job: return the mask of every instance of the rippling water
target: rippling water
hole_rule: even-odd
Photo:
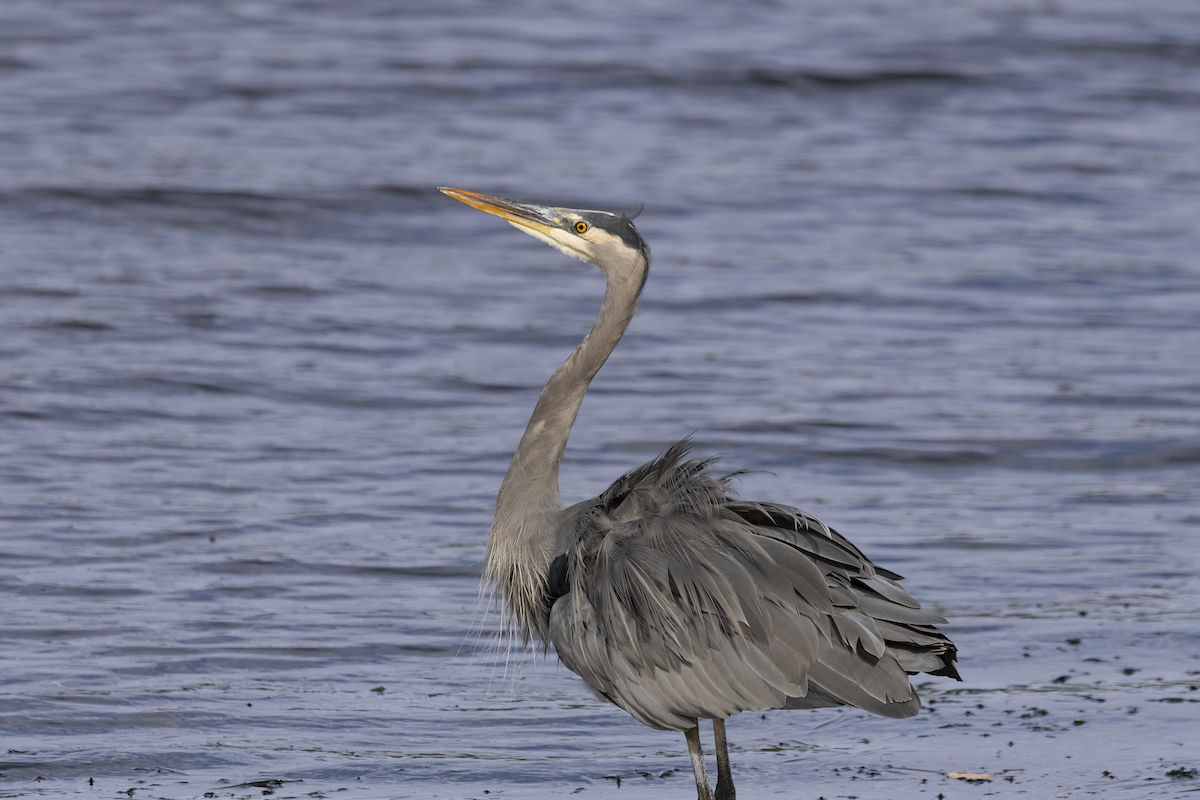
[[[950,619],[966,683],[929,680],[922,715],[899,722],[848,709],[739,716],[730,722],[737,782],[745,797],[1183,797],[1199,791],[1200,657],[1200,136],[1200,7],[1184,2],[745,3],[175,2],[8,0],[0,11],[0,742],[0,793],[7,797],[521,797],[689,798],[694,791],[682,736],[651,731],[598,701],[554,661],[508,651],[477,580],[495,490],[543,381],[587,329],[603,288],[597,272],[432,191],[438,183],[573,206],[635,210],[655,258],[641,313],[588,396],[564,464],[563,497],[582,499],[686,434],[743,476],[742,494],[804,506],[841,530]],[[994,771],[991,784],[966,787],[943,774]]]

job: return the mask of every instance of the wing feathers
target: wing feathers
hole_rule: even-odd
[[[734,500],[723,479],[705,474],[706,461],[686,461],[686,441],[657,460],[620,479],[595,501],[570,508],[560,540],[568,543],[565,563],[557,560],[547,593],[550,637],[563,662],[599,694],[654,728],[686,730],[700,717],[727,717],[744,710],[817,707],[850,704],[887,717],[911,716],[920,707],[906,673],[919,670],[954,676],[955,647],[932,625],[944,619],[923,609],[897,582],[896,573],[876,568],[853,544],[815,518],[785,506]]]
[[[873,620],[858,611],[846,610],[834,615],[833,619],[843,644],[852,651],[858,648],[877,659],[882,658],[886,651],[886,646]]]

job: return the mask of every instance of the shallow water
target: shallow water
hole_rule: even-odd
[[[563,205],[635,210],[655,257],[641,312],[587,399],[564,464],[563,497],[579,500],[686,435],[743,476],[743,495],[797,504],[822,516],[949,617],[965,681],[927,680],[925,710],[915,720],[883,720],[849,709],[737,716],[729,725],[742,797],[1185,797],[1199,791],[1200,641],[1200,267],[1200,9],[1184,2],[973,2],[917,7],[869,3],[613,4],[61,2],[12,1],[0,13],[0,611],[0,795],[18,797],[530,797],[690,798],[694,792],[682,736],[651,731],[597,700],[552,660],[509,652],[477,580],[495,490],[543,381],[588,328],[603,285],[595,271],[433,191],[439,183]],[[967,786],[944,773],[983,771],[995,780]]]

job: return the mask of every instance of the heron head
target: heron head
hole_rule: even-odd
[[[601,211],[573,209],[535,205],[477,192],[439,187],[444,194],[480,210],[504,219],[515,227],[573,257],[596,265],[606,272],[615,265],[636,263],[649,264],[649,250],[628,216]]]

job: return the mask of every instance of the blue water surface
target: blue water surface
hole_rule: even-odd
[[[510,2],[5,0],[0,17],[0,750],[3,797],[538,797],[689,798],[695,793],[682,735],[652,731],[593,697],[573,674],[507,640],[478,575],[496,488],[543,382],[587,330],[604,286],[599,273],[435,192],[441,184],[554,204],[634,212],[655,258],[639,315],[586,399],[562,469],[564,499],[581,500],[689,433],[701,455],[721,455],[745,496],[794,504],[822,516],[949,618],[965,682],[928,678],[918,718],[886,721],[852,709],[744,714],[729,721],[737,786],[744,798],[1193,797],[1200,782],[1200,6],[1178,0],[965,0],[961,2]],[[950,773],[994,773],[992,781],[968,786]]]

